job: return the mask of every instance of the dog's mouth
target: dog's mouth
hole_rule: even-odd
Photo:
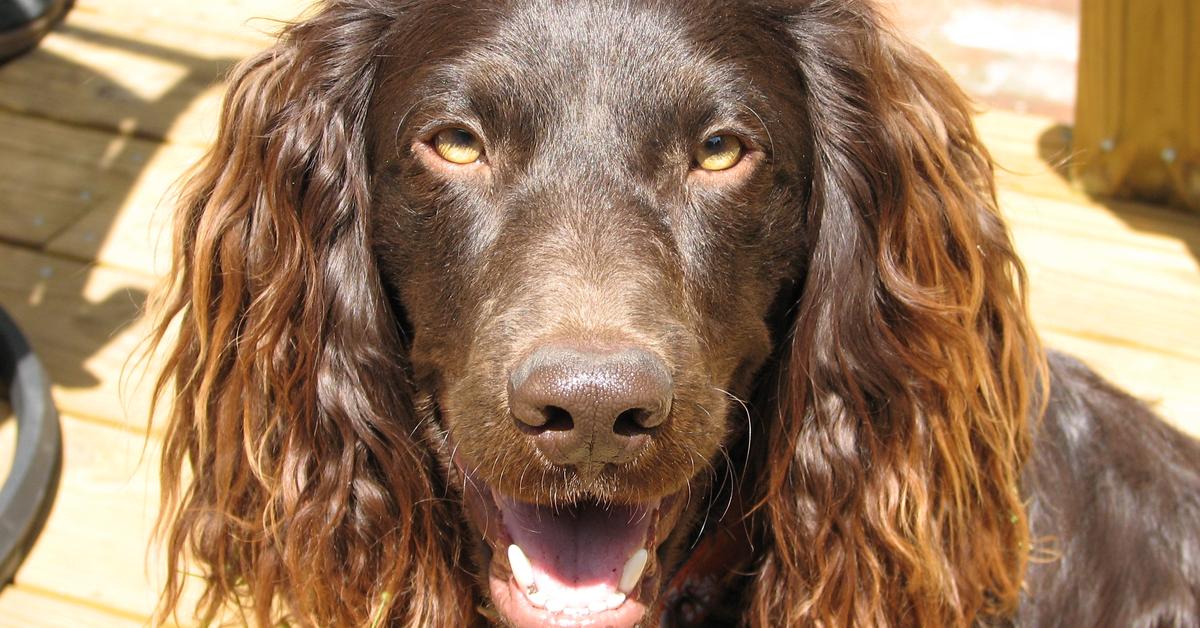
[[[587,500],[551,505],[540,505],[505,496],[469,477],[466,498],[469,515],[483,536],[488,556],[487,585],[495,609],[507,623],[520,628],[538,626],[634,626],[642,620],[660,588],[659,550],[680,514],[680,502],[675,495],[642,503],[618,504]]]

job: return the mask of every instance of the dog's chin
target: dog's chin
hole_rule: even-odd
[[[679,521],[684,501],[678,493],[640,503],[611,503],[588,499],[543,506],[500,493],[469,474],[465,499],[472,526],[481,536],[486,587],[494,609],[506,624],[519,628],[546,626],[580,627],[591,626],[631,627],[642,623],[661,589],[660,551]]]

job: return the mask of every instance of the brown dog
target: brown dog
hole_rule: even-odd
[[[178,226],[174,284],[166,314],[180,329],[161,385],[174,389],[164,468],[166,527],[173,564],[192,561],[207,586],[199,611],[209,620],[230,602],[248,610],[259,624],[457,626],[485,620],[513,625],[610,626],[742,623],[765,626],[1197,625],[1200,575],[1200,448],[1066,357],[1045,360],[1025,310],[1023,272],[996,207],[990,159],[976,137],[965,98],[931,59],[895,38],[866,0],[514,0],[508,1],[338,0],[284,33],[276,47],[241,66],[233,79],[217,145],[187,186]],[[178,607],[179,578],[170,582],[163,610]]]

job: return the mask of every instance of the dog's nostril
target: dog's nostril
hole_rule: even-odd
[[[569,411],[556,405],[546,405],[539,407],[522,407],[513,411],[513,418],[518,429],[525,434],[536,436],[548,432],[568,432],[575,427],[573,417]]]
[[[560,407],[552,405],[548,405],[543,410],[543,415],[547,421],[540,427],[541,431],[568,431],[574,428],[574,422],[570,412]]]
[[[617,434],[623,436],[635,436],[652,432],[655,426],[651,420],[651,412],[643,408],[632,408],[619,413],[612,430]]]

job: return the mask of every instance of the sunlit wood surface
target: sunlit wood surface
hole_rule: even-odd
[[[220,76],[233,62],[268,44],[275,22],[251,17],[286,18],[300,12],[300,5],[282,0],[155,0],[81,0],[65,24],[34,53],[0,67],[0,301],[24,327],[51,374],[65,434],[65,458],[61,487],[47,526],[13,584],[0,592],[0,626],[137,626],[148,621],[162,577],[161,560],[145,553],[158,498],[156,464],[158,432],[148,428],[145,366],[129,361],[147,331],[138,316],[170,249],[162,233],[169,220],[168,189],[211,138],[221,91]],[[1080,195],[1047,164],[1067,141],[1069,130],[1046,118],[992,111],[979,117],[980,128],[1001,165],[1002,200],[1032,277],[1034,314],[1048,344],[1076,353],[1191,433],[1200,431],[1200,217],[1175,211],[1127,203],[1103,204]],[[7,465],[12,446],[12,421],[0,431],[0,464]]]

